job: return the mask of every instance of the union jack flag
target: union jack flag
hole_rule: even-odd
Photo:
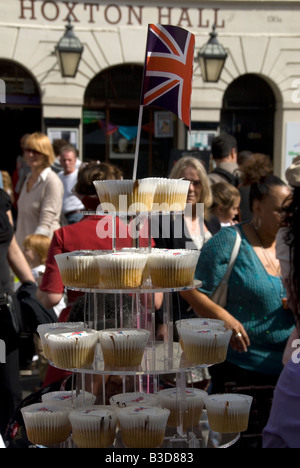
[[[171,111],[175,114],[190,128],[190,110],[192,86],[193,67],[195,40],[195,36],[182,28],[168,25],[150,24],[148,27],[148,35],[146,49],[146,57],[144,71],[144,76],[142,98],[141,105],[156,105],[167,109]]]

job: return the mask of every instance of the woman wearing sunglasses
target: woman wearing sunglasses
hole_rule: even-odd
[[[16,232],[16,239],[21,246],[25,237],[30,234],[41,234],[52,238],[53,232],[60,227],[60,219],[62,207],[63,193],[63,184],[57,175],[52,171],[51,166],[55,159],[52,145],[47,135],[36,131],[27,138],[24,152],[25,162],[30,167],[30,171],[27,176],[22,188],[18,201],[18,214]]]

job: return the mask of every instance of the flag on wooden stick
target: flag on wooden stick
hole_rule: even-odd
[[[150,24],[148,27],[148,33],[146,49],[146,58],[144,70],[144,76],[142,98],[141,105],[156,105],[170,110],[190,128],[190,115],[192,84],[195,40],[195,36],[191,33],[179,27],[168,25]]]
[[[133,174],[133,179],[136,179],[138,160],[140,138],[143,110],[143,106],[152,105],[162,107],[171,111],[191,129],[191,100],[194,56],[195,38],[193,34],[182,28],[170,25],[150,24],[148,29],[142,93],[139,116],[138,129]]]

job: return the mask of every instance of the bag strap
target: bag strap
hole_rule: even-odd
[[[238,255],[240,248],[242,239],[241,236],[240,229],[237,227],[233,227],[236,231],[236,238],[235,243],[233,248],[228,266],[225,274],[222,280],[223,283],[227,283],[232,271],[234,265]]]

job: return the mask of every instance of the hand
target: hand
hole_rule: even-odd
[[[250,341],[248,335],[243,326],[240,322],[233,317],[230,317],[225,323],[227,327],[227,328],[232,330],[232,336],[230,342],[231,347],[235,350],[239,352],[247,352],[248,348],[250,345]]]

